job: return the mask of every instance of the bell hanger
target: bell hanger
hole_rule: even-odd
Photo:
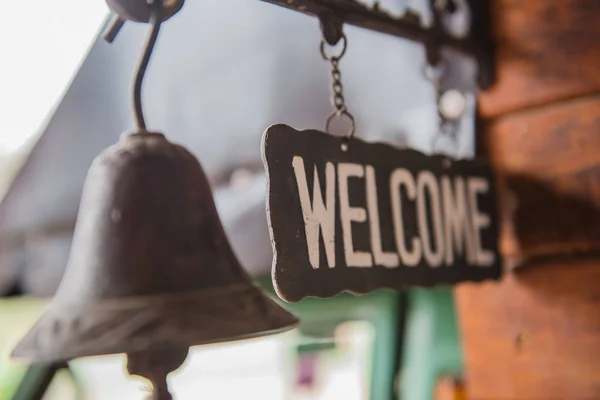
[[[163,3],[156,2],[149,5],[151,30],[135,76],[133,88],[133,106],[136,124],[133,134],[123,135],[117,144],[107,149],[94,160],[86,179],[69,259],[61,284],[45,313],[13,351],[13,355],[37,362],[60,362],[82,357],[122,353],[127,353],[129,373],[147,378],[153,385],[152,400],[168,400],[172,398],[167,385],[167,375],[182,365],[191,346],[235,340],[277,333],[293,328],[299,321],[255,286],[233,252],[219,218],[208,180],[197,159],[185,148],[167,140],[164,135],[147,131],[141,100],[142,84],[163,20]]]

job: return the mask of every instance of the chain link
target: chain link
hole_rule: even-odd
[[[345,99],[343,93],[343,85],[341,81],[341,72],[339,69],[339,59],[333,57],[330,62],[332,66],[331,76],[333,81],[332,85],[333,99],[333,104],[335,107],[337,112],[341,113],[346,110]]]
[[[346,139],[349,140],[354,137],[355,129],[355,123],[354,118],[348,111],[343,93],[343,85],[341,79],[341,71],[339,68],[339,64],[346,51],[347,45],[347,40],[345,34],[341,34],[342,46],[341,54],[328,56],[325,51],[325,47],[326,43],[325,39],[322,40],[320,48],[323,59],[330,62],[332,69],[331,68],[332,86],[332,102],[335,109],[331,115],[327,118],[325,130],[329,133],[331,122],[336,118],[346,117],[350,120],[351,124],[350,132],[347,134]]]

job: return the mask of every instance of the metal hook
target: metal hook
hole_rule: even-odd
[[[147,68],[159,34],[162,22],[167,20],[180,11],[184,4],[185,0],[107,0],[110,9],[114,12],[114,16],[104,32],[103,37],[107,42],[112,43],[122,28],[126,21],[147,22],[151,24],[151,30],[145,45],[143,55],[139,62],[135,75],[133,90],[133,108],[135,121],[139,131],[146,131],[146,125],[142,105],[142,87]]]
[[[135,77],[133,91],[133,106],[135,119],[138,130],[146,131],[146,124],[143,112],[142,103],[142,86],[146,71],[159,34],[161,25],[163,20],[162,16],[163,8],[162,0],[154,0],[151,5],[153,6],[150,22],[151,26],[151,30],[145,45],[143,54],[138,65]]]

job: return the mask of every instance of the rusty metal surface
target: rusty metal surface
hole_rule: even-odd
[[[259,152],[260,138],[266,127],[274,123],[285,123],[300,129],[320,128],[331,111],[329,66],[322,60],[319,50],[321,35],[317,19],[257,1],[237,0],[207,0],[200,2],[187,2],[183,10],[166,24],[149,70],[143,98],[149,125],[167,133],[172,140],[185,146],[198,157],[213,187],[219,214],[233,248],[245,268],[254,275],[268,274],[272,255],[264,209],[266,184]],[[52,294],[65,266],[85,175],[94,157],[133,126],[130,114],[130,82],[147,26],[133,23],[125,27],[114,44],[109,45],[98,37],[28,160],[0,206],[0,268],[13,278],[16,273],[8,271],[17,264],[20,272],[16,278],[24,290],[35,295]],[[435,90],[423,75],[425,52],[421,45],[347,25],[348,51],[340,65],[344,78],[344,92],[348,105],[352,110],[362,139],[410,147],[426,152],[431,150],[431,139],[438,129]],[[455,53],[444,52],[453,61],[445,85],[471,93],[476,90],[474,61]],[[470,93],[469,110],[461,123],[456,156],[472,155],[474,102]],[[428,7],[425,0],[412,4],[422,12]]]

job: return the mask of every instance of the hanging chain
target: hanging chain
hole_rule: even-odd
[[[341,34],[342,45],[342,49],[339,55],[328,56],[325,51],[326,40],[324,38],[321,42],[320,49],[323,59],[330,62],[332,69],[331,68],[332,86],[332,102],[335,109],[326,120],[325,132],[330,133],[330,125],[335,118],[345,117],[350,120],[351,124],[350,130],[346,136],[347,141],[351,140],[354,136],[355,132],[355,121],[353,116],[349,112],[345,103],[345,99],[343,93],[343,85],[341,79],[341,72],[339,68],[339,64],[346,51],[347,45],[347,39],[344,33]]]
[[[321,41],[321,53],[324,59],[330,62],[332,68],[331,72],[332,82],[333,104],[337,113],[341,115],[347,108],[345,104],[345,99],[343,93],[343,85],[341,81],[341,72],[339,68],[339,63],[345,52],[346,48],[346,37],[342,35],[343,44],[342,53],[338,56],[332,56],[328,57],[325,52],[325,41]]]

